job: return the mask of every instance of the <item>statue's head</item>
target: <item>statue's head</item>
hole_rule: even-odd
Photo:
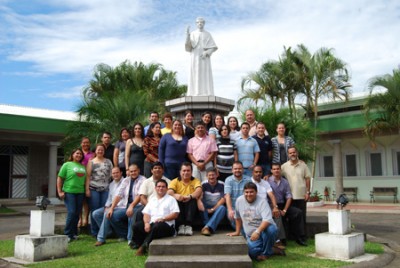
[[[204,28],[205,22],[204,18],[202,17],[198,17],[196,20],[196,24],[198,28],[198,29],[202,30]]]

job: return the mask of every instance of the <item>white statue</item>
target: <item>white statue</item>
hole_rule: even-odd
[[[204,30],[205,20],[200,17],[196,19],[197,28],[198,29],[190,33],[190,26],[187,27],[187,36],[185,46],[186,51],[191,52],[191,66],[189,76],[188,90],[187,95],[190,96],[214,96],[213,80],[210,55],[218,49],[210,33]]]

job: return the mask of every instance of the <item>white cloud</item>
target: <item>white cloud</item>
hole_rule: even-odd
[[[46,93],[45,96],[49,98],[64,99],[76,99],[82,96],[82,92],[83,86],[76,86],[63,91],[65,90],[58,91],[54,91]]]
[[[364,91],[367,80],[373,76],[391,72],[393,68],[397,67],[400,56],[400,44],[397,35],[400,31],[399,15],[399,4],[395,1],[374,2],[368,1],[256,1],[203,1],[199,2],[185,1],[116,1],[67,0],[63,1],[52,1],[47,4],[56,10],[52,12],[39,12],[29,15],[18,14],[7,8],[2,9],[9,27],[15,37],[12,41],[12,52],[8,59],[18,62],[31,62],[38,72],[54,74],[63,73],[80,75],[89,79],[96,64],[101,62],[114,66],[125,60],[162,63],[169,70],[177,71],[180,83],[187,83],[189,56],[184,49],[184,35],[187,24],[194,28],[194,19],[200,15],[206,18],[206,29],[211,32],[219,48],[212,58],[216,95],[236,99],[240,92],[240,81],[248,72],[257,70],[262,63],[271,59],[277,59],[283,48],[303,43],[313,52],[321,47],[334,48],[337,56],[349,64],[355,92]],[[69,89],[64,93],[48,93],[49,97],[67,97],[72,95]],[[79,95],[73,89],[74,97]]]

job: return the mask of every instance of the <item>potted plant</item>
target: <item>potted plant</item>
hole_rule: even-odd
[[[322,200],[322,196],[317,190],[313,192],[310,197],[309,202],[318,202]]]

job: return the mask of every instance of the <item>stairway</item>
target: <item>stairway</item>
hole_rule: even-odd
[[[227,231],[219,231],[221,232],[208,237],[200,235],[198,231],[192,236],[180,236],[172,238],[153,240],[150,245],[149,252],[149,256],[145,264],[145,268],[178,268],[182,267],[199,268],[232,268],[233,265],[236,268],[242,268],[252,267],[252,262],[248,254],[248,248],[245,240],[242,236],[234,237],[230,237],[226,236]]]

